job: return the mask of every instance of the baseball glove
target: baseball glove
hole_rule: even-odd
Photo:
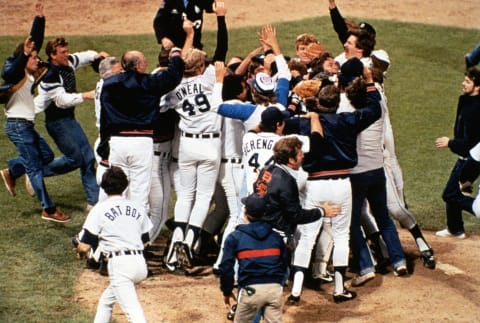
[[[82,242],[79,242],[76,248],[77,255],[78,259],[85,259],[89,258],[91,247],[90,245]]]

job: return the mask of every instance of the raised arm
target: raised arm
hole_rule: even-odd
[[[34,43],[35,49],[39,52],[43,44],[44,39],[45,25],[44,9],[43,5],[39,0],[35,5],[35,17],[33,21],[30,33],[30,35]]]
[[[228,49],[228,34],[225,17],[227,10],[225,6],[225,2],[221,1],[216,1],[213,5],[213,10],[217,17],[217,43],[215,52],[213,57],[213,61],[220,61],[225,62]]]
[[[348,28],[344,18],[341,14],[336,5],[335,0],[329,0],[329,7],[330,17],[335,31],[342,45],[346,42],[347,38]]]

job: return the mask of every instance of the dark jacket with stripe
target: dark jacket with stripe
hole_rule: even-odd
[[[220,273],[220,288],[224,296],[228,296],[232,293],[234,282],[234,266],[237,258],[239,267],[238,272],[238,287],[244,288],[253,284],[259,284],[276,283],[283,284],[286,272],[289,262],[289,256],[282,238],[277,232],[273,231],[271,226],[265,222],[261,221],[257,221],[247,224],[242,224],[237,226],[236,230],[231,233],[225,241],[223,258],[219,267]]]

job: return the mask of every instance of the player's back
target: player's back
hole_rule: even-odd
[[[257,133],[250,131],[245,134],[243,138],[242,151],[243,149],[243,163],[246,176],[246,181],[248,192],[250,194],[253,190],[253,185],[261,168],[272,163],[273,163],[273,148],[275,144],[281,137],[275,133],[269,132],[263,132]]]

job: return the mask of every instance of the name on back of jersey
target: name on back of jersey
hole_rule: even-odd
[[[252,139],[245,142],[243,146],[243,151],[244,155],[246,155],[251,152],[255,150],[273,150],[273,146],[274,146],[277,140],[276,140],[269,138],[255,138],[257,139]]]
[[[109,211],[104,213],[104,216],[111,221],[113,221],[117,218],[121,216],[131,217],[132,218],[136,220],[137,220],[141,217],[141,213],[134,207],[128,206],[130,205],[119,206],[117,205],[116,207],[112,207]]]
[[[190,96],[200,94],[204,92],[202,88],[202,84],[200,83],[188,83],[179,88],[178,89],[175,93],[175,94],[179,101],[188,96]]]

